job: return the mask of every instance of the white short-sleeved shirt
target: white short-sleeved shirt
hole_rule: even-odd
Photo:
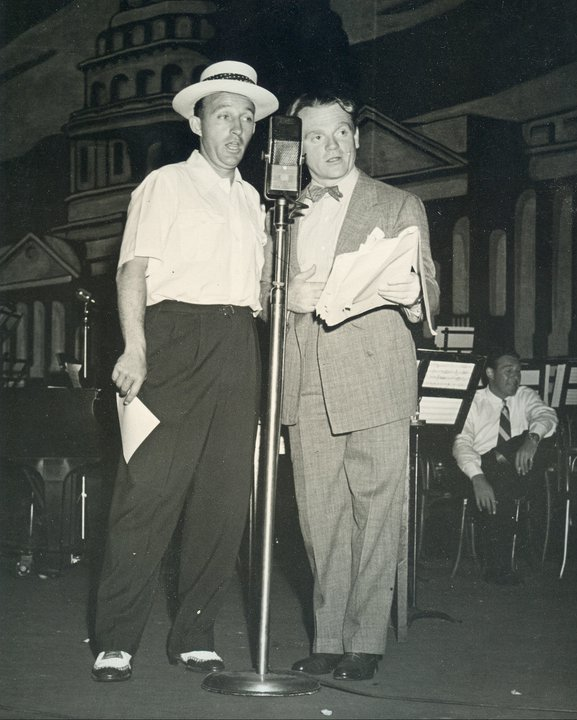
[[[198,151],[194,151],[187,161],[162,167],[150,173],[132,193],[119,259],[119,266],[137,257],[149,257],[146,275],[147,305],[152,305],[167,299],[196,304],[229,304],[249,307],[256,313],[262,309],[259,300],[260,282],[267,236],[264,230],[264,212],[257,192],[236,170],[233,182],[218,175]]]

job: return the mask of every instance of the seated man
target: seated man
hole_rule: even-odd
[[[541,440],[554,434],[558,421],[555,410],[546,405],[533,389],[520,385],[521,371],[519,356],[513,349],[496,348],[489,353],[486,363],[487,386],[476,393],[462,431],[455,438],[452,451],[459,468],[471,481],[486,549],[486,581],[501,584],[517,584],[519,580],[511,566],[510,556],[514,525],[515,500],[530,491],[532,483],[542,482],[544,466],[538,459],[544,455],[539,448]]]

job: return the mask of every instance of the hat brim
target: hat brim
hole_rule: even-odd
[[[255,107],[255,121],[260,120],[275,112],[279,106],[278,100],[271,92],[260,86],[238,80],[219,79],[203,81],[187,87],[180,91],[173,99],[172,105],[175,111],[188,119],[194,115],[194,107],[199,100],[209,95],[220,92],[228,92],[244,96],[251,100]]]

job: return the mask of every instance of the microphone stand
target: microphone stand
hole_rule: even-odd
[[[266,428],[263,539],[258,660],[256,673],[223,671],[212,673],[205,678],[200,687],[208,691],[224,694],[251,696],[290,696],[316,693],[321,688],[317,680],[300,673],[271,673],[268,668],[270,608],[270,580],[272,565],[274,523],[282,393],[286,320],[286,296],[289,250],[287,240],[287,228],[290,222],[287,197],[275,198],[274,217],[274,232],[275,262],[271,295],[270,324],[270,350]]]
[[[83,357],[82,370],[81,370],[83,378],[86,384],[88,377],[89,344],[90,319],[89,315],[90,311],[90,299],[85,299],[83,306]]]

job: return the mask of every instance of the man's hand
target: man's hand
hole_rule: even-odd
[[[533,460],[537,450],[538,444],[535,440],[528,436],[527,436],[515,456],[515,469],[519,475],[525,475],[533,468]]]
[[[471,478],[473,486],[477,508],[481,511],[485,510],[493,515],[496,514],[497,504],[492,486],[490,484],[487,480],[484,474],[479,474]]]
[[[308,281],[316,273],[316,266],[314,265],[309,268],[293,276],[290,281],[287,296],[287,309],[296,313],[306,313],[314,311],[325,286],[325,282],[320,282]]]
[[[145,352],[126,351],[120,356],[115,365],[112,374],[112,379],[118,389],[120,396],[124,398],[123,403],[127,406],[138,394],[147,374],[147,368]]]
[[[419,299],[421,292],[421,285],[418,273],[411,272],[404,277],[393,280],[384,282],[382,287],[378,288],[378,294],[384,299],[390,302],[407,307],[413,306]]]

